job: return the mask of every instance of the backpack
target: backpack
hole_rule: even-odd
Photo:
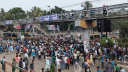
[[[116,72],[120,72],[120,71],[119,67],[116,71]]]

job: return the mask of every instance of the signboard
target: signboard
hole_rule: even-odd
[[[55,30],[56,29],[54,25],[47,25],[49,31],[50,30]]]
[[[28,29],[30,28],[30,25],[22,25],[23,28]],[[21,25],[16,25],[17,30],[18,29],[21,29]]]
[[[42,21],[48,21],[53,20],[57,20],[57,14],[52,15],[42,16],[41,16],[38,18]]]
[[[6,19],[5,24],[12,24],[12,20],[7,20]]]
[[[17,30],[18,29],[21,29],[21,25],[16,25]]]
[[[30,25],[24,25],[24,27],[25,29],[29,29],[30,27]]]

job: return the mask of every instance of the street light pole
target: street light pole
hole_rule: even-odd
[[[50,9],[50,14],[53,14],[51,12],[51,8],[52,7],[48,6]]]

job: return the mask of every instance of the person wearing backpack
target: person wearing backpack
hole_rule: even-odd
[[[115,72],[120,72],[120,70],[118,66],[117,65],[116,63],[115,66]]]

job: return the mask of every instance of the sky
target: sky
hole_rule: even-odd
[[[12,8],[17,7],[21,7],[23,10],[28,11],[26,10],[30,11],[31,8],[35,6],[39,7],[43,10],[47,10],[51,9],[47,6],[51,6],[49,7],[54,8],[54,6],[63,7],[73,5],[79,3],[85,2],[86,0],[4,0],[0,0],[0,8],[4,8],[5,11],[7,11],[11,9]],[[104,4],[110,6],[108,5],[112,5],[124,3],[128,3],[128,0],[102,0],[98,1],[92,2],[94,8],[97,7],[102,7]],[[69,10],[81,10],[82,9],[81,4],[71,7],[63,8],[63,9],[71,11]],[[93,0],[87,0],[88,1],[95,1]]]

